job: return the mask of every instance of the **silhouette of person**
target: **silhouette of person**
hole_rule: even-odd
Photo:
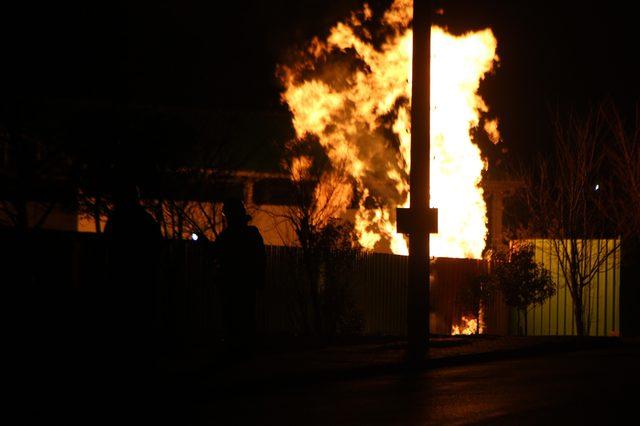
[[[247,213],[241,200],[233,198],[225,201],[223,205],[223,214],[226,218],[227,226],[220,234],[214,244],[215,253],[218,261],[222,308],[225,324],[225,338],[230,355],[236,357],[250,357],[255,349],[256,337],[256,291],[264,287],[266,261],[265,256],[264,242],[258,229],[254,226],[247,225],[251,218]]]
[[[128,328],[149,325],[155,278],[159,246],[162,237],[159,226],[149,213],[140,205],[137,187],[125,182],[117,185],[114,192],[114,208],[109,216],[104,232],[108,243],[111,291],[120,299],[117,304],[123,309],[122,314]]]
[[[124,399],[125,404],[132,404],[135,399],[134,393],[139,391],[151,378],[155,368],[156,333],[155,326],[155,284],[162,237],[159,226],[148,212],[140,205],[137,187],[132,184],[121,181],[116,183],[113,195],[114,208],[109,217],[104,231],[108,249],[108,286],[105,292],[105,307],[107,352],[115,370],[112,378],[107,378],[108,383],[117,380],[125,384],[119,392]]]
[[[149,244],[156,245],[162,238],[159,226],[152,216],[140,205],[139,200],[138,190],[135,185],[125,183],[117,186],[114,192],[114,208],[109,217],[105,229],[105,234],[110,241],[114,243],[122,243],[131,248],[131,242],[136,241],[136,244]]]

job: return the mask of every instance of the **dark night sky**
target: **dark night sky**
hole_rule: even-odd
[[[1,102],[67,99],[225,110],[284,110],[278,100],[278,85],[274,75],[275,64],[287,57],[288,50],[302,44],[312,36],[324,34],[332,24],[360,5],[361,1],[283,0],[234,2],[223,8],[221,2],[198,0],[172,0],[138,1],[132,0],[119,6],[106,2],[50,2],[45,6],[36,3],[20,2],[19,10],[3,11],[0,16],[2,31]],[[584,1],[543,2],[471,0],[441,0],[445,15],[437,19],[454,31],[491,27],[498,39],[501,64],[496,73],[485,82],[481,91],[501,122],[503,137],[513,152],[522,156],[544,145],[549,138],[548,124],[551,109],[573,107],[580,108],[610,95],[627,112],[640,97],[640,63],[637,59],[637,16],[630,2],[600,2],[592,5]],[[374,8],[383,6],[386,1],[372,1]]]

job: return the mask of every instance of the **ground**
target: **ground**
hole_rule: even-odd
[[[576,424],[615,423],[636,406],[636,384],[640,378],[640,341],[616,338],[520,337],[473,336],[465,338],[446,337],[433,339],[428,358],[422,365],[409,367],[404,363],[405,346],[402,341],[383,339],[341,343],[285,346],[282,341],[270,348],[263,348],[252,361],[213,358],[208,365],[200,365],[191,358],[172,369],[156,369],[142,374],[138,367],[116,372],[104,363],[82,363],[84,368],[76,367],[82,356],[67,360],[40,353],[22,362],[37,368],[17,370],[16,381],[8,386],[18,403],[11,404],[25,424],[112,424],[237,425],[266,424],[289,425],[519,424],[560,423]]]
[[[636,389],[640,374],[639,356],[640,346],[626,345],[586,351],[568,352],[486,362],[463,366],[444,367],[420,372],[407,372],[371,378],[271,388],[237,390],[224,395],[214,395],[199,408],[198,424],[350,425],[501,424],[613,424],[624,421],[624,415],[632,412],[637,402]]]

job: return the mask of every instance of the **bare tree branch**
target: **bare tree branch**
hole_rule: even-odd
[[[574,303],[574,313],[578,334],[583,336],[587,332],[590,294],[584,293],[595,277],[609,265],[608,259],[620,250],[621,223],[617,220],[618,212],[611,212],[620,201],[617,193],[607,181],[610,163],[606,148],[608,129],[606,117],[598,110],[593,110],[582,116],[571,113],[564,117],[556,116],[554,121],[555,135],[555,149],[552,154],[538,160],[534,168],[522,172],[522,179],[525,184],[521,196],[527,208],[529,220],[526,236],[539,236],[550,240],[561,271]]]

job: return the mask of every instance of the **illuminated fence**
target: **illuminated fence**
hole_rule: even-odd
[[[351,265],[349,276],[344,283],[349,289],[349,296],[353,297],[354,307],[363,320],[364,334],[372,335],[404,335],[406,326],[406,291],[407,257],[367,252],[357,255]],[[278,333],[302,332],[301,317],[310,314],[310,296],[304,284],[306,280],[302,256],[302,252],[297,248],[276,246],[267,246],[267,272],[266,287],[258,304],[258,314],[261,320],[260,325],[266,334]]]
[[[595,265],[602,261],[592,281],[584,290],[585,308],[585,331],[588,335],[597,336],[617,335],[620,331],[620,256],[619,240],[581,240],[578,244],[585,244],[585,248],[581,251],[585,256],[585,262]],[[575,322],[573,312],[573,301],[568,287],[562,272],[561,261],[568,262],[563,256],[558,256],[554,241],[537,239],[526,241],[534,246],[535,254],[535,261],[550,271],[553,280],[556,285],[556,294],[541,305],[532,307],[527,314],[527,335],[572,335],[576,334]],[[517,318],[513,315],[512,322],[513,331],[516,331]],[[519,325],[524,326],[522,320]],[[607,252],[611,253],[605,258]]]
[[[356,307],[363,319],[364,335],[402,336],[406,334],[406,318],[408,258],[404,256],[367,252],[358,254],[349,280]],[[301,293],[298,285],[303,276],[300,250],[276,246],[267,248],[267,286],[260,309],[261,325],[266,332],[289,332],[298,328],[295,318],[300,316],[299,311],[304,304],[297,297],[308,300],[308,295]],[[460,318],[462,314],[456,297],[462,286],[487,271],[488,265],[486,261],[469,259],[438,258],[431,261],[430,308],[430,330],[436,334],[450,334],[452,327]],[[508,311],[497,294],[493,304],[485,307],[485,333],[505,335],[508,331]]]
[[[365,334],[406,335],[407,277],[408,265],[406,256],[372,253],[363,253],[360,257],[354,274],[356,299],[364,317],[365,327]],[[462,315],[457,296],[463,286],[479,275],[487,272],[488,266],[486,261],[471,259],[438,258],[431,260],[430,306],[430,332],[436,334],[450,334],[453,325],[459,321]],[[508,330],[509,313],[500,297],[497,294],[492,303],[485,307],[485,332],[491,334],[506,334]]]
[[[394,335],[406,335],[406,320],[408,257],[376,253],[363,253],[358,256],[358,260],[354,273],[354,287],[357,305],[363,316],[365,334]]]

